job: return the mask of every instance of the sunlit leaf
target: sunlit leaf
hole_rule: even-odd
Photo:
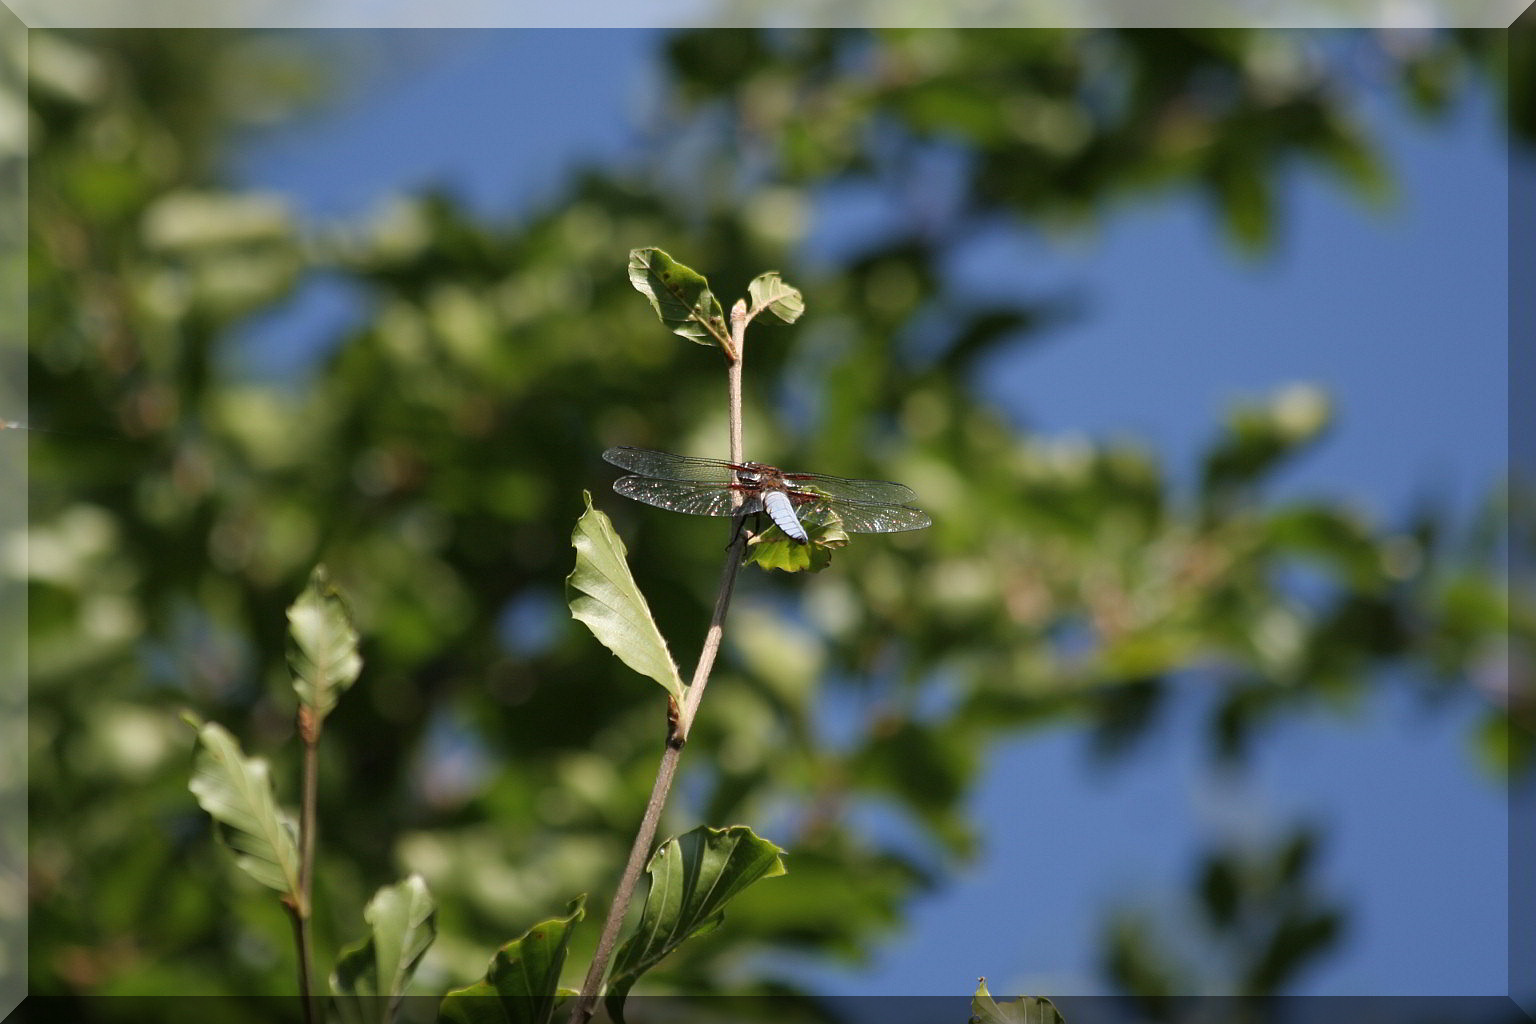
[[[971,1024],[1064,1024],[1064,1019],[1048,998],[1022,996],[1010,1002],[997,1003],[988,990],[984,978],[981,978],[972,1000]]]
[[[1216,441],[1205,455],[1202,490],[1207,497],[1218,496],[1233,488],[1254,485],[1319,438],[1332,421],[1332,407],[1327,395],[1319,389],[1308,385],[1294,385],[1280,389],[1263,400],[1245,403],[1230,413],[1225,434]]]
[[[547,1024],[566,992],[557,986],[566,955],[573,925],[583,917],[585,895],[571,901],[564,916],[541,922],[502,947],[494,956],[484,978],[470,986],[449,992],[441,1002],[438,1021],[456,1024]]]
[[[342,951],[330,980],[338,1016],[347,1024],[385,1024],[392,1019],[417,965],[436,935],[436,906],[422,878],[414,874],[394,885],[380,888],[363,912],[371,933],[365,939]]]
[[[748,545],[743,564],[755,564],[764,569],[791,572],[811,571],[820,572],[831,564],[832,552],[848,543],[847,534],[837,525],[803,524],[810,540],[803,544],[793,540],[775,525],[754,536]]]
[[[299,597],[287,610],[291,641],[288,660],[294,676],[293,685],[303,706],[310,709],[320,721],[333,709],[340,695],[354,683],[361,669],[361,660],[357,652],[358,636],[342,596],[331,582],[323,564],[313,570],[307,585]]]
[[[804,313],[805,305],[800,291],[783,282],[778,272],[773,271],[758,275],[749,285],[750,315],[754,317],[765,310],[785,323],[793,323]]]
[[[630,668],[659,682],[675,699],[682,699],[683,684],[665,642],[627,564],[627,552],[607,516],[593,507],[590,493],[584,492],[586,509],[573,530],[572,542],[577,552],[576,566],[567,578],[568,589],[578,592],[568,599],[573,617],[586,624],[595,637]]]
[[[709,931],[721,924],[725,904],[759,879],[785,874],[782,849],[756,836],[748,826],[733,826],[726,829],[698,828],[665,843],[648,864],[651,885],[637,930],[618,951],[605,1003],[611,1017],[622,1024],[624,999],[638,978],[689,938]]]
[[[245,758],[236,738],[217,723],[202,723],[189,717],[189,722],[198,728],[199,746],[189,787],[201,807],[217,821],[221,840],[234,851],[237,865],[260,883],[282,893],[296,903],[299,899],[299,860],[293,827],[278,810],[266,761],[260,758]]]
[[[662,322],[674,333],[704,345],[719,344],[729,349],[730,342],[721,306],[710,290],[706,279],[690,268],[673,260],[666,252],[654,247],[631,250],[628,267],[630,284],[648,297]]]

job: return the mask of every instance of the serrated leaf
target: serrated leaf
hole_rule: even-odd
[[[665,252],[656,248],[640,248],[631,251],[628,267],[629,279],[633,287],[649,298],[659,318],[674,333],[704,345],[718,344],[727,349],[731,347],[721,305],[710,290],[706,279],[690,268],[674,260]]]
[[[572,993],[557,986],[565,958],[573,925],[583,917],[585,895],[570,901],[565,916],[541,922],[501,948],[493,958],[484,979],[472,985],[449,992],[440,1005],[438,1021],[454,1024],[548,1024],[560,1000]]]
[[[583,492],[586,509],[573,530],[572,543],[577,552],[575,568],[567,578],[568,588],[579,592],[568,600],[573,617],[587,625],[595,637],[632,669],[657,681],[677,700],[682,700],[683,682],[626,561],[627,552],[606,514],[594,508],[590,493]]]
[[[622,1013],[625,997],[641,974],[658,963],[687,939],[714,929],[723,919],[723,908],[732,898],[760,879],[785,874],[782,849],[758,837],[747,826],[733,826],[727,829],[697,828],[664,844],[647,865],[651,885],[637,930],[618,951],[605,1002],[608,1012],[618,1024],[625,1024]]]
[[[299,900],[299,860],[293,827],[278,810],[267,764],[262,758],[246,758],[234,736],[216,723],[192,722],[198,727],[199,747],[189,788],[202,808],[218,822],[220,838],[234,853],[239,867],[262,884],[283,894],[296,904]]]
[[[800,291],[783,282],[778,271],[770,271],[760,275],[749,284],[749,295],[751,300],[750,315],[754,317],[765,310],[784,323],[794,323],[804,312],[804,302]]]
[[[1021,996],[1012,1002],[996,1003],[990,993],[983,978],[979,980],[977,991],[973,994],[971,1024],[1065,1024],[1064,1019],[1051,1002],[1045,998]]]
[[[346,1024],[386,1024],[393,1019],[415,968],[435,937],[436,906],[422,878],[414,874],[394,885],[380,887],[363,912],[371,933],[366,938],[342,951],[329,982],[338,1016]]]
[[[323,565],[315,567],[304,590],[287,611],[291,643],[288,660],[294,676],[293,686],[302,704],[321,721],[333,709],[341,693],[351,686],[359,674],[362,662],[357,652],[358,636],[342,596],[332,583]]]

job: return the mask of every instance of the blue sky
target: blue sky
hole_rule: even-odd
[[[1447,496],[1464,511],[1500,477],[1507,461],[1506,302],[1507,171],[1493,98],[1475,94],[1440,124],[1422,124],[1378,96],[1362,107],[1398,181],[1397,203],[1372,212],[1318,176],[1297,172],[1285,178],[1282,245],[1259,261],[1237,259],[1202,202],[1182,192],[1125,206],[1088,237],[1066,242],[1025,234],[995,237],[973,260],[1000,284],[1084,297],[1083,316],[988,367],[986,394],[1046,436],[1134,437],[1186,468],[1230,402],[1302,380],[1325,386],[1338,404],[1338,425],[1324,445],[1277,481],[1281,495],[1336,495],[1389,524],[1425,494]],[[1209,696],[1191,682],[1147,747],[1117,769],[1094,768],[1083,736],[1066,728],[1024,737],[1001,750],[973,804],[987,840],[982,862],[942,892],[919,903],[906,932],[857,971],[798,964],[828,994],[962,994],[984,973],[996,992],[1096,993],[1099,928],[1114,905],[1176,906],[1194,855],[1212,836],[1272,834],[1303,819],[1326,826],[1321,884],[1349,908],[1352,926],[1342,950],[1305,979],[1304,994],[1496,994],[1505,992],[1507,864],[1505,796],[1470,757],[1468,734],[1481,709],[1469,695],[1431,709],[1403,684],[1352,710],[1290,720],[1267,737],[1243,780],[1221,780],[1204,763],[1202,723]],[[444,185],[494,215],[557,196],[563,173],[585,159],[622,157],[655,90],[654,36],[638,31],[404,33],[366,37],[359,76],[339,102],[304,122],[252,136],[236,168],[243,184],[283,191],[311,217],[360,217],[393,193]],[[261,333],[295,339],[263,357],[273,370],[298,361],[350,314],[345,297],[321,285]],[[1038,844],[1038,823],[1053,823],[1052,847]]]

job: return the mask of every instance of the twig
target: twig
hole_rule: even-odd
[[[721,645],[725,620],[741,564],[746,538],[738,527],[727,550],[715,606],[700,654],[680,708],[669,700],[669,728],[653,788],[607,916],[580,994],[571,1007],[567,1024],[585,1024],[591,1017],[625,916],[651,849],[687,738]],[[747,313],[745,305],[739,301],[731,312],[731,332],[734,352],[727,350],[730,439],[730,458],[738,464],[743,460],[742,421],[742,361]],[[739,504],[741,496],[733,491],[733,500]]]
[[[315,1024],[317,1019],[312,988],[312,948],[310,929],[317,801],[319,721],[308,707],[301,705],[298,714],[298,726],[304,748],[300,836],[299,897],[298,904],[289,908],[293,917],[298,959],[299,985],[305,1024]]]

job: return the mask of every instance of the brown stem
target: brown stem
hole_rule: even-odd
[[[655,835],[664,806],[672,784],[681,752],[681,746],[669,743],[663,753],[648,804],[612,902],[579,997],[573,1007],[569,1019],[572,1024],[580,1024],[590,1019],[595,1011],[595,1002],[626,911],[632,897]]]
[[[293,926],[298,957],[298,966],[300,997],[304,1024],[316,1024],[316,1017],[311,986],[309,960],[310,939],[308,916],[302,913],[294,902],[285,898],[284,903]]]
[[[732,310],[731,317],[732,335],[734,343],[734,358],[727,359],[730,461],[739,464],[744,460],[742,417],[742,380],[744,357],[744,333],[748,319],[745,305],[739,301]],[[733,499],[739,503],[740,495],[733,491]]]
[[[686,741],[722,642],[724,624],[747,539],[738,527],[727,550],[713,613],[696,666],[680,707],[670,700],[668,736],[651,794],[617,887],[579,996],[572,1005],[567,1024],[584,1024],[595,1014],[595,1006],[621,926],[653,843]],[[732,350],[727,350],[730,439],[730,460],[739,463],[743,458],[742,425],[742,361],[747,313],[745,303],[738,302],[731,312]],[[733,499],[739,503],[741,497],[733,492]]]
[[[290,907],[293,918],[298,959],[299,985],[305,1024],[315,1024],[317,1019],[312,988],[312,946],[310,932],[313,868],[315,847],[318,762],[319,720],[308,707],[300,706],[298,718],[299,732],[304,745],[302,796],[299,843],[300,853],[298,902]]]

